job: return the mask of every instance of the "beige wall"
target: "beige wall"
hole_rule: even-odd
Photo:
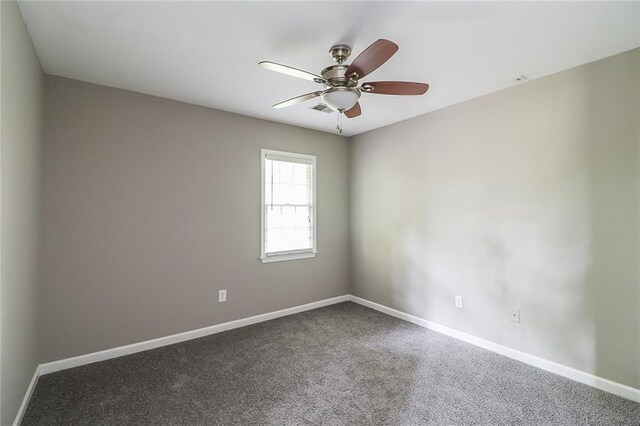
[[[341,137],[130,92],[57,77],[46,76],[43,223],[43,284],[42,361],[50,361],[141,341],[315,301],[348,293],[349,276],[348,227],[348,140]],[[260,147],[317,155],[318,248],[317,258],[264,264],[260,263]],[[217,303],[218,289],[228,289],[228,303]]]
[[[12,1],[1,1],[0,5],[1,25],[1,126],[1,229],[0,348],[0,409],[1,413],[0,424],[8,425],[13,422],[38,362],[38,233],[38,219],[40,188],[41,111],[42,105],[42,71],[17,4]]]
[[[640,130],[640,50],[635,50],[352,138],[352,293],[426,319],[640,389]],[[521,324],[510,322],[510,308],[521,309]],[[464,296],[464,310],[454,308],[454,295]]]

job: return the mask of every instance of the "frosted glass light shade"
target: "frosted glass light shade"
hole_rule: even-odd
[[[333,88],[325,91],[322,95],[323,101],[332,109],[338,111],[344,111],[353,107],[357,102],[360,96],[359,92],[357,90],[347,89],[339,89]]]

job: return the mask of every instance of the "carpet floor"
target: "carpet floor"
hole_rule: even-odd
[[[22,425],[332,425],[476,425],[528,424],[535,425],[640,425],[640,404],[595,389],[352,303],[346,302],[186,342],[46,375],[40,378],[24,417]]]

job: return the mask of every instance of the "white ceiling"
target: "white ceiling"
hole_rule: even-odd
[[[261,69],[256,64],[262,60],[270,60],[318,73],[332,62],[327,52],[334,43],[350,44],[354,52],[350,60],[379,37],[397,42],[401,49],[388,62],[362,81],[399,80],[427,82],[432,86],[426,96],[408,97],[363,94],[361,101],[363,113],[359,118],[342,120],[346,136],[354,135],[515,85],[514,78],[524,73],[531,80],[640,46],[640,2],[509,3],[461,2],[186,2],[41,2],[21,1],[20,6],[45,72],[52,74],[178,100],[256,117],[335,133],[336,113],[327,114],[308,109],[318,103],[313,100],[285,109],[271,109],[273,103],[322,88],[318,84]]]

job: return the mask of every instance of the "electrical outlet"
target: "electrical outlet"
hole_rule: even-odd
[[[463,300],[462,296],[455,296],[455,307],[461,309],[463,308]]]
[[[219,302],[226,302],[227,300],[227,290],[220,290],[219,293]]]
[[[520,311],[517,309],[512,309],[511,312],[511,321],[516,323],[520,323]]]

